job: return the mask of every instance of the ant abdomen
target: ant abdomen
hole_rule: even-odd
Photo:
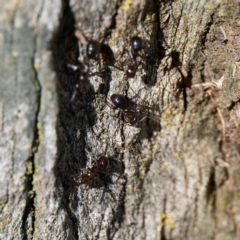
[[[135,52],[136,53],[144,49],[146,46],[145,42],[139,37],[137,36],[135,36],[131,38],[131,44],[132,48]]]
[[[115,107],[122,109],[124,108],[127,102],[126,98],[122,95],[118,94],[112,94],[110,98]]]

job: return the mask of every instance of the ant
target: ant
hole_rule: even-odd
[[[75,32],[75,36],[80,40],[79,45],[79,49],[80,47],[80,45],[86,46],[85,52],[82,54],[85,55],[88,60],[98,60],[99,58],[99,56],[102,50],[102,43],[99,42],[95,40],[89,40],[82,34],[80,30],[78,30]],[[81,52],[80,49],[79,52]]]
[[[131,125],[136,125],[140,122],[147,118],[157,121],[160,120],[160,116],[153,113],[151,113],[147,110],[153,111],[154,110],[150,107],[145,105],[140,105],[135,102],[131,99],[129,99],[122,95],[118,93],[115,93],[110,96],[111,103],[106,102],[108,106],[114,109],[118,108],[122,113],[125,122],[130,124]]]
[[[103,172],[105,171],[108,165],[108,158],[104,156],[100,156],[92,167],[88,169],[86,173],[81,175],[80,177],[78,176],[74,176],[73,179],[75,183],[79,186],[79,185],[91,183],[96,177],[98,173]]]
[[[129,50],[129,55],[130,57],[128,66],[126,74],[126,79],[133,78],[135,77],[138,66],[137,62],[137,58],[138,56],[142,56],[139,52],[146,48],[146,44],[140,37],[136,36],[135,36],[131,38],[131,46],[132,50]]]
[[[72,65],[68,65],[74,70],[78,70],[80,73],[78,80],[75,86],[75,90],[71,98],[71,101],[73,101],[76,95],[76,93],[77,89],[81,88],[85,86],[86,86],[89,81],[90,64],[90,60],[98,60],[101,52],[101,43],[98,42],[94,40],[91,40],[87,41],[84,37],[84,45],[87,45],[84,53],[82,54],[85,55],[82,62],[81,60],[78,65],[79,66]],[[79,33],[77,32],[76,34],[79,39],[83,35],[78,35]]]
[[[93,164],[90,164],[90,167],[87,168],[85,173],[84,173],[79,176],[79,174],[72,175],[72,178],[76,185],[79,186],[83,184],[89,184],[94,183],[96,179],[101,178],[102,175],[107,175],[107,170],[109,163],[109,157],[106,156],[106,152],[108,148],[109,144],[109,142],[107,142],[104,152],[95,160]],[[113,132],[111,136],[107,136],[110,138],[116,133],[117,129],[117,127]],[[87,154],[91,154],[86,150],[88,149],[84,149],[89,153]]]
[[[132,125],[136,125],[138,122],[138,117],[137,104],[134,102],[130,100],[127,100],[123,95],[115,93],[116,94],[112,94],[110,98],[115,108],[119,108],[122,111],[124,119],[126,122]]]
[[[88,83],[88,79],[90,68],[90,60],[95,60],[99,59],[99,55],[101,51],[101,45],[97,41],[91,40],[90,40],[87,45],[86,50],[86,58],[85,56],[83,62],[80,62],[79,67],[81,73],[78,81],[76,85],[76,88],[79,88],[84,86]]]

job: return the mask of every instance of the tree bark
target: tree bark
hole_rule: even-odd
[[[2,170],[0,177],[0,239],[192,239],[239,239],[240,213],[238,197],[239,167],[239,80],[239,21],[237,15],[240,9],[237,1],[200,0],[196,1],[111,1],[107,0],[95,1],[42,1],[35,3],[24,1],[2,1],[0,45],[1,64],[0,111],[0,165]],[[76,84],[82,71],[73,69],[82,61],[86,46],[78,43],[94,39],[101,43],[100,60],[90,62],[90,76],[86,86],[76,89]],[[110,96],[115,93],[123,94],[137,104],[139,122],[134,125],[126,124],[122,112],[111,107]],[[146,45],[137,59],[138,68],[135,78],[125,80],[132,35],[141,37]],[[108,157],[108,167],[103,171],[99,170],[87,184],[78,185],[74,179],[79,179],[96,165],[97,159],[103,155]]]

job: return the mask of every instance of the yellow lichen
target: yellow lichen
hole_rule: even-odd
[[[164,163],[161,167],[162,169],[166,169],[169,165],[168,163]]]
[[[129,7],[132,3],[132,1],[130,0],[125,0],[123,3],[123,10],[127,11],[129,8]]]
[[[163,227],[164,226],[171,228],[171,229],[176,228],[176,224],[174,223],[173,219],[170,215],[165,213],[161,213],[160,217],[160,221],[159,221]]]
[[[36,192],[37,190],[36,180],[37,180],[40,174],[40,166],[36,164],[35,167],[35,171],[33,177],[34,182],[33,191]]]
[[[42,204],[37,204],[35,210],[35,218],[38,219],[41,217],[41,214],[42,210],[41,212]]]
[[[132,205],[129,207],[130,211],[133,211],[135,209],[134,205]]]
[[[139,161],[141,162],[145,163],[143,162],[148,162],[149,160],[149,158],[147,157],[144,158]]]
[[[163,125],[166,127],[170,126],[172,125],[168,122],[167,122]]]
[[[42,146],[44,142],[43,138],[44,140],[41,130],[41,124],[39,123],[37,123],[38,135],[39,144],[38,147],[38,152],[42,153]]]
[[[152,21],[152,17],[151,16],[147,16],[146,21],[147,22],[151,22]]]
[[[0,201],[0,211],[4,208],[5,204],[4,202]]]
[[[183,159],[185,158],[184,154],[176,152],[174,155],[174,156],[178,158]]]
[[[25,173],[27,175],[31,175],[33,172],[33,166],[32,161],[28,161],[26,162],[25,163],[26,170]]]
[[[4,224],[0,219],[0,227],[3,227],[4,225]]]
[[[12,215],[8,215],[7,220],[8,223],[11,223],[12,221]]]
[[[35,63],[34,62],[34,66],[33,64],[35,70],[38,70],[39,68],[39,64]]]

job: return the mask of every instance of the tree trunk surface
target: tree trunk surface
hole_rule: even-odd
[[[239,48],[240,36],[239,1],[207,0],[145,1],[73,0],[9,1],[1,1],[0,22],[1,26],[0,37],[1,72],[0,97],[0,239],[159,239],[163,240],[184,239],[207,239],[224,240],[240,239],[240,203],[239,186],[240,180],[239,107],[240,89]],[[134,35],[143,39],[144,47],[136,58],[138,67],[135,77],[126,80],[126,70],[131,59],[131,39]],[[126,112],[113,107],[110,97],[113,93],[124,95],[137,118],[136,124],[126,123]],[[99,42],[101,50],[99,59],[86,62],[86,43],[91,40]],[[84,75],[84,69],[90,67],[87,85],[76,88],[79,77]],[[97,163],[100,156],[107,156],[108,164],[103,170]],[[86,176],[86,184],[78,184]]]

